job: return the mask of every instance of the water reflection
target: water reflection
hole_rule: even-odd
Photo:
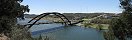
[[[89,28],[85,28],[76,26],[72,26],[70,27],[66,27],[63,29],[52,32],[46,33],[41,33],[42,36],[47,36],[51,38],[51,39],[58,40],[104,40],[103,36],[103,32],[101,31],[99,31],[95,29]],[[39,37],[40,34],[36,34],[38,35],[34,35],[35,37]]]

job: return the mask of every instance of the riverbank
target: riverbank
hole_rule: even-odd
[[[83,24],[80,26],[88,28],[93,28],[101,30],[108,30],[109,24],[99,24],[90,23],[86,24]]]

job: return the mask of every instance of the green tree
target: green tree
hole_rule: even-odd
[[[132,3],[131,5],[132,0],[119,0],[121,5],[120,6],[123,10],[123,12],[130,12],[128,13],[132,12]]]
[[[132,36],[132,12],[131,14],[132,10],[132,3],[131,5],[132,0],[120,0],[120,5],[121,3],[120,7],[124,10],[123,11],[119,17],[119,18],[112,19],[112,21],[111,21],[108,33],[113,34],[113,37],[114,35],[117,39],[122,40],[127,40],[128,37]],[[112,36],[109,35],[109,37],[107,37],[108,39]]]
[[[132,4],[132,0],[120,0],[121,4],[120,2],[121,6],[122,9],[123,7],[123,11],[119,18],[120,18],[120,19],[123,24],[122,29],[123,27],[123,34],[124,32],[125,36],[129,37],[132,36],[132,12],[131,14],[132,10],[132,6],[131,2]]]
[[[109,30],[112,30],[110,31],[114,33],[111,33],[115,35],[114,36],[120,40],[125,40],[125,36],[124,32],[125,34],[124,28],[125,26],[123,22],[119,19],[111,19],[115,21],[111,21],[110,25]]]
[[[21,38],[23,37],[23,38],[25,37],[21,35],[18,35],[23,33],[24,36],[24,33],[26,34],[27,32],[26,31],[28,30],[24,30],[20,29],[20,25],[16,25],[17,22],[16,19],[17,21],[16,17],[20,15],[26,13],[24,12],[29,12],[29,9],[27,4],[26,6],[19,4],[24,0],[0,0],[0,34],[3,33],[10,38],[12,39],[10,40],[25,40]],[[19,32],[20,32],[21,33],[19,33]],[[20,36],[22,37],[19,37]]]

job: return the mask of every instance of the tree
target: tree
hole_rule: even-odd
[[[132,0],[120,0],[120,5],[121,3],[120,7],[124,10],[123,11],[119,17],[119,18],[112,19],[111,23],[110,24],[109,31],[108,31],[110,34],[110,31],[112,35],[113,33],[113,37],[114,35],[117,39],[121,40],[125,40],[129,37],[132,36],[132,12],[131,14],[132,10],[132,3],[131,5]],[[110,35],[110,37],[111,37],[111,36]],[[109,38],[109,37],[108,36],[108,38]]]
[[[119,19],[111,19],[115,21],[111,21],[110,25],[109,30],[112,30],[110,31],[114,33],[111,33],[115,35],[114,36],[120,40],[125,40],[125,33],[124,28],[125,26],[123,22]]]
[[[19,31],[20,29],[20,27],[19,29],[20,25],[16,25],[17,20],[16,22],[17,19],[15,18],[20,15],[26,13],[24,12],[29,12],[29,9],[27,4],[26,6],[19,4],[24,0],[0,0],[0,34],[4,33],[4,34],[10,38],[14,36],[11,36],[14,34],[10,34],[14,32],[17,31],[21,32],[23,30]],[[13,35],[18,35],[17,34],[17,32],[16,33],[16,34]],[[14,29],[15,27],[16,29],[17,30]],[[17,38],[19,39],[17,36],[16,37]],[[15,40],[15,39],[14,38],[14,40]]]
[[[123,12],[132,12],[132,3],[131,5],[132,0],[119,0],[121,5],[120,6],[123,10]]]
[[[132,3],[131,5],[132,1],[132,0],[120,0],[121,8],[123,8],[124,9],[122,13],[119,18],[120,18],[120,19],[122,22],[124,26],[122,26],[124,30],[123,29],[125,36],[129,37],[132,36],[132,12],[131,14],[132,10]]]

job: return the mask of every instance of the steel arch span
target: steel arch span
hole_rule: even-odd
[[[30,28],[41,19],[46,16],[52,14],[53,14],[59,17],[59,19],[60,17],[63,22],[64,20],[65,25],[71,25],[71,22],[67,17],[60,13],[56,12],[51,12],[53,13],[44,13],[37,16],[30,20],[28,23],[30,23],[34,20],[35,20],[32,24],[27,27]],[[63,18],[62,19],[62,17],[63,17]],[[36,20],[36,18],[37,18],[37,19]],[[65,23],[65,21],[66,21],[66,22]]]

